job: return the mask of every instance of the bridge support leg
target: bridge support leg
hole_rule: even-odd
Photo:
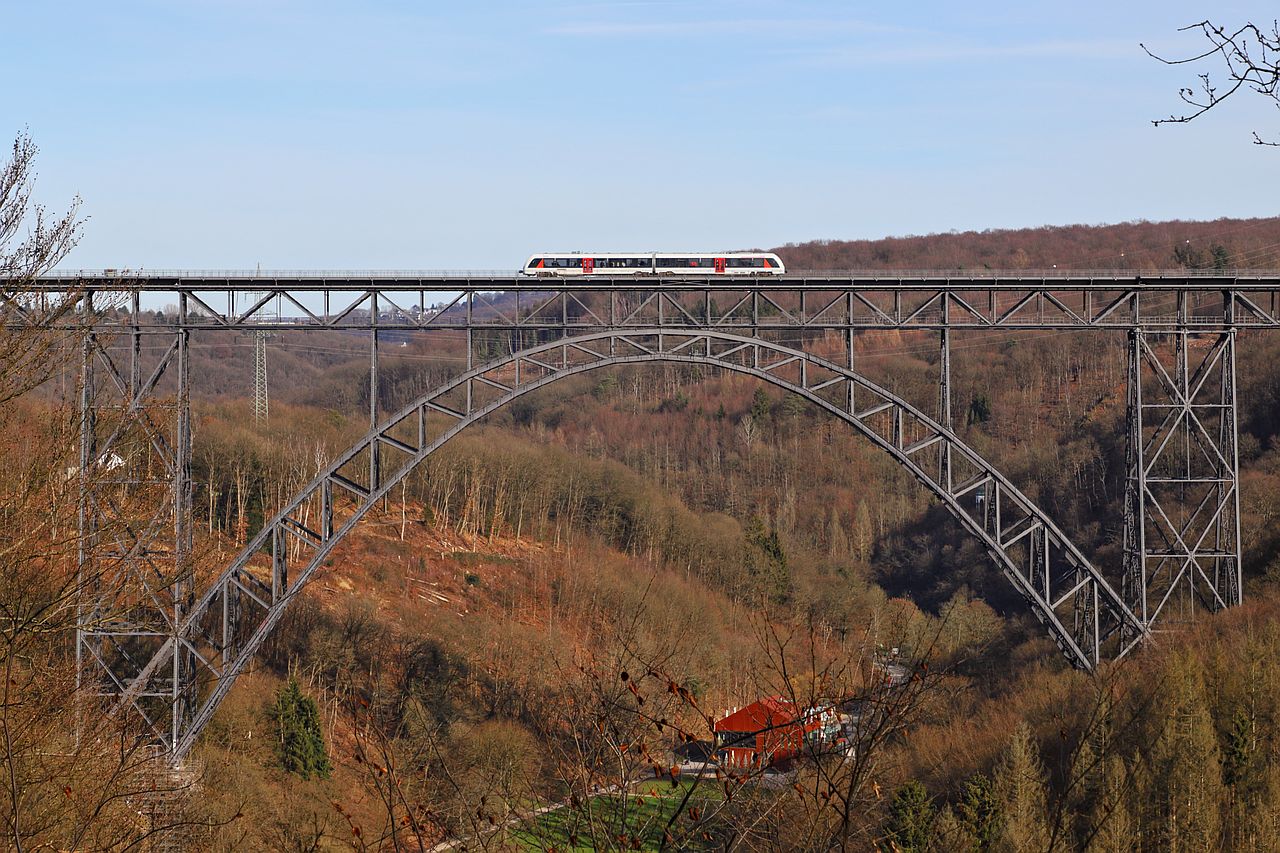
[[[119,341],[104,341],[89,333],[85,339],[81,367],[79,499],[79,592],[76,652],[81,689],[116,708],[127,704],[137,711],[154,738],[171,750],[196,703],[195,662],[190,650],[179,642],[180,626],[193,601],[192,512],[189,337],[186,296],[180,297],[178,328],[155,328],[142,324],[134,299],[129,337]],[[91,294],[84,301],[85,321],[92,324],[95,307]]]
[[[173,550],[172,621],[171,641],[174,645],[170,714],[170,748],[177,743],[196,702],[195,660],[193,654],[183,643],[179,628],[194,600],[194,567],[191,560],[193,543],[191,455],[190,392],[190,331],[186,326],[188,307],[185,293],[179,296],[180,328],[176,335],[175,347],[177,390],[175,401],[173,463],[171,474],[172,485],[174,546]]]
[[[378,317],[379,307],[376,293],[371,296],[371,312],[372,328],[370,332],[369,412],[370,430],[374,430],[378,422],[379,378],[379,356]],[[379,445],[374,441],[369,448],[369,486],[371,492],[377,490],[380,480]]]
[[[1190,620],[1200,609],[1214,611],[1242,602],[1237,436],[1235,329],[1228,328],[1210,333],[1191,331],[1183,323],[1177,332],[1157,333],[1136,329],[1129,333],[1125,496],[1124,501],[1124,589],[1130,608],[1148,628],[1160,620]],[[1185,320],[1186,304],[1180,299],[1179,311]]]
[[[79,469],[77,473],[78,498],[77,573],[77,624],[75,648],[77,698],[84,696],[88,681],[97,681],[92,672],[91,662],[95,659],[94,650],[88,646],[95,641],[89,630],[99,617],[100,586],[94,572],[93,557],[95,550],[95,517],[89,501],[89,473],[96,454],[96,413],[94,405],[94,336],[90,332],[82,346],[79,429],[80,433]],[[77,720],[77,741],[83,735],[83,720],[79,715],[86,711],[81,703]]]
[[[949,432],[953,430],[952,414],[950,343],[950,330],[945,326],[940,333],[939,384],[939,423]],[[949,491],[953,488],[951,446],[949,442],[942,442],[939,451],[939,481]],[[944,303],[944,317],[946,312],[945,305],[950,303]]]

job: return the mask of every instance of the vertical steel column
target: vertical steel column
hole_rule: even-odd
[[[130,400],[136,399],[141,387],[142,359],[141,355],[142,343],[142,331],[139,317],[140,309],[140,290],[134,289],[131,294],[131,303],[130,330],[132,341],[129,392]]]
[[[468,373],[472,370],[474,362],[474,334],[473,321],[474,315],[472,294],[468,294],[466,306],[466,348],[465,369]],[[468,379],[466,387],[466,413],[470,415],[473,405],[473,381]],[[420,429],[420,447],[425,447],[425,434]],[[424,413],[420,412],[420,418],[424,417]]]
[[[1242,550],[1239,481],[1236,345],[1236,328],[1228,328],[1222,367],[1222,447],[1226,449],[1224,461],[1229,468],[1223,475],[1230,478],[1229,486],[1224,482],[1219,484],[1220,491],[1230,487],[1230,494],[1223,494],[1222,499],[1229,502],[1229,512],[1234,518],[1220,522],[1219,538],[1231,547],[1224,549],[1228,555],[1218,563],[1222,574],[1215,580],[1226,593],[1226,603],[1230,606],[1241,605],[1243,598]],[[1228,294],[1228,302],[1232,307],[1235,303]]]
[[[1145,555],[1145,518],[1146,472],[1144,447],[1142,390],[1143,332],[1138,327],[1128,331],[1126,401],[1126,444],[1125,451],[1126,473],[1123,512],[1123,567],[1122,592],[1131,610],[1144,625],[1148,624]]]
[[[194,598],[193,568],[191,564],[192,536],[191,428],[190,423],[190,332],[187,293],[179,293],[179,310],[176,353],[177,391],[175,419],[173,488],[174,536],[174,555],[172,595],[174,642],[171,718],[172,747],[180,740],[187,713],[194,708],[195,679],[194,661],[178,632],[186,613]]]
[[[82,343],[80,386],[80,446],[78,480],[77,545],[77,575],[76,594],[77,622],[75,644],[77,711],[77,741],[83,732],[83,724],[80,715],[84,712],[85,668],[84,645],[90,641],[86,628],[98,618],[100,590],[94,562],[95,541],[94,516],[89,505],[89,484],[90,468],[95,454],[96,432],[96,419],[94,387],[94,334],[88,330]],[[93,320],[93,299],[92,290],[85,293],[82,309],[86,326],[91,327]]]
[[[949,310],[949,300],[944,293],[942,314],[943,324],[940,333],[939,390],[939,422],[944,429],[951,433],[953,427],[952,418],[950,343]],[[947,440],[940,443],[939,452],[939,481],[949,494],[953,490],[952,475],[951,442]]]
[[[854,333],[853,329],[854,315],[854,292],[850,289],[846,294],[846,328],[844,329],[846,365],[851,372],[855,372]],[[847,411],[851,414],[856,414],[856,401],[855,392],[856,384],[851,380],[847,380]]]
[[[1191,399],[1188,363],[1189,333],[1187,327],[1187,314],[1186,291],[1178,290],[1175,299],[1178,329],[1174,336],[1174,377],[1175,392],[1181,404],[1180,416],[1184,425],[1180,437],[1182,446],[1180,466],[1182,482],[1178,485],[1177,516],[1177,526],[1185,528],[1188,522],[1187,487],[1192,478],[1192,425],[1194,416]],[[1184,617],[1194,613],[1196,572],[1187,572],[1187,581],[1184,591],[1183,606]]]
[[[371,320],[370,343],[370,366],[369,399],[370,431],[376,429],[378,421],[378,398],[379,394],[378,365],[379,360],[378,341],[379,304],[377,290],[370,292],[370,316]],[[376,439],[370,443],[370,483],[369,487],[371,493],[377,490],[380,482],[379,449],[378,441]]]

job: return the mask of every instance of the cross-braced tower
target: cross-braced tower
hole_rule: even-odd
[[[256,422],[265,423],[269,416],[269,399],[267,365],[267,339],[271,334],[268,330],[260,329],[252,331],[254,345],[254,376],[253,399],[253,415]],[[279,321],[279,309],[277,301],[273,312],[264,310],[263,317],[267,322]],[[269,295],[266,291],[254,292],[251,296],[254,303],[264,300]]]
[[[269,418],[269,402],[267,372],[267,356],[266,341],[269,333],[262,331],[254,331],[253,335],[254,347],[254,369],[253,414],[256,422],[264,422]]]

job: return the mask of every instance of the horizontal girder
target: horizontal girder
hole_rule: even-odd
[[[379,328],[559,328],[564,329],[709,327],[733,330],[868,328],[1035,329],[1162,329],[1280,328],[1280,274],[1272,271],[1217,273],[1181,271],[1146,273],[1033,272],[825,273],[780,276],[535,278],[516,275],[322,272],[262,273],[171,271],[111,276],[90,272],[57,274],[22,284],[22,297],[0,296],[14,304],[80,288],[107,296],[140,294],[153,304],[186,302],[190,312],[146,326],[159,331],[164,325],[196,329]],[[86,322],[84,315],[70,314],[56,321],[63,326]],[[127,318],[97,317],[101,325],[128,324]]]

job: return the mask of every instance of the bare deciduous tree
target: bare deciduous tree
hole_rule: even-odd
[[[177,801],[189,782],[173,775],[130,718],[107,716],[89,690],[80,695],[73,649],[82,595],[95,586],[95,579],[83,577],[77,555],[81,548],[73,486],[100,476],[102,465],[68,467],[80,454],[79,412],[74,403],[40,387],[79,361],[86,327],[72,321],[82,296],[72,282],[55,292],[41,293],[35,282],[65,257],[81,235],[77,198],[62,215],[51,215],[33,200],[36,147],[24,132],[16,137],[9,159],[0,164],[0,678],[0,829],[7,849],[126,849],[147,843],[146,838],[209,822],[184,816]]]
[[[1232,31],[1208,19],[1182,28],[1180,32],[1200,32],[1208,43],[1208,47],[1199,53],[1181,58],[1166,58],[1141,45],[1148,55],[1168,65],[1192,65],[1208,61],[1218,61],[1224,64],[1225,89],[1215,83],[1215,77],[1209,72],[1200,73],[1198,86],[1180,88],[1179,95],[1190,111],[1154,121],[1154,125],[1189,122],[1209,111],[1242,89],[1250,90],[1271,100],[1280,109],[1280,24],[1274,21],[1268,29],[1249,22]],[[1280,141],[1265,139],[1255,131],[1253,135],[1255,144],[1280,146]]]

